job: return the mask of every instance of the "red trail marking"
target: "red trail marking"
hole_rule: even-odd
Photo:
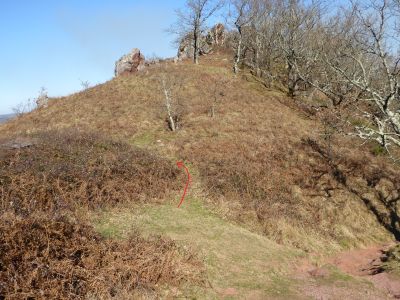
[[[179,209],[183,203],[184,200],[188,189],[191,178],[188,168],[186,167],[182,161],[178,161],[177,164],[178,168],[180,169],[184,168],[186,171],[188,178],[182,197],[178,206]]]

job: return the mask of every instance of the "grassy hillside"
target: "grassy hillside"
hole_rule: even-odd
[[[63,209],[78,220],[84,219],[109,243],[121,243],[122,248],[133,232],[144,234],[140,238],[149,243],[148,235],[161,234],[176,240],[179,246],[188,247],[203,259],[207,280],[204,286],[201,273],[192,268],[197,262],[185,261],[183,253],[179,264],[186,263],[190,265],[181,274],[178,268],[172,272],[177,275],[163,281],[167,286],[154,288],[158,294],[166,296],[189,295],[201,298],[205,290],[208,299],[227,297],[257,299],[314,296],[308,291],[300,289],[306,279],[296,277],[292,264],[304,258],[318,264],[327,256],[347,249],[392,241],[398,237],[397,207],[393,202],[400,187],[399,172],[385,157],[373,155],[360,141],[337,135],[327,136],[323,115],[314,114],[276,89],[270,89],[246,71],[237,76],[232,75],[230,61],[225,55],[216,54],[203,58],[200,65],[193,65],[188,61],[177,63],[167,62],[152,66],[137,75],[123,76],[71,96],[51,100],[48,107],[39,109],[0,126],[0,135],[4,144],[17,138],[29,139],[33,146],[17,150],[1,150],[2,210],[16,214],[26,213],[25,207],[52,215],[58,210],[59,198],[63,199]],[[351,290],[357,298],[364,289],[371,290],[371,298],[382,295],[364,282],[343,275],[337,270],[331,271],[328,280],[313,282],[334,294],[333,286],[340,281],[345,286],[339,295]],[[164,73],[173,87],[174,105],[180,113],[179,131],[169,132],[160,81]],[[184,160],[193,176],[189,197],[181,210],[174,208],[185,180],[174,166],[176,160]],[[8,203],[17,197],[22,205],[17,209]],[[75,139],[76,132],[84,133],[82,138]],[[159,282],[148,279],[148,286]],[[167,252],[157,257],[169,257]]]

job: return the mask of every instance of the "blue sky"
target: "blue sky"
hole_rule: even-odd
[[[135,47],[140,48],[146,56],[156,55],[164,57],[175,57],[176,49],[170,44],[174,37],[164,31],[175,21],[174,9],[184,6],[184,0],[155,0],[151,1],[141,0],[99,0],[93,1],[71,0],[0,0],[0,114],[7,114],[20,103],[36,96],[42,86],[46,87],[50,96],[60,96],[69,94],[81,88],[80,80],[89,81],[92,85],[112,79],[115,60]]]

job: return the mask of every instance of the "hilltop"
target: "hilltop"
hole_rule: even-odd
[[[142,296],[154,295],[218,298],[227,297],[244,299],[327,297],[385,299],[392,290],[372,285],[364,276],[344,271],[331,258],[351,249],[389,245],[399,239],[398,216],[394,202],[399,196],[400,179],[398,167],[372,146],[361,146],[362,142],[330,131],[325,114],[286,96],[284,89],[278,86],[270,87],[245,69],[235,76],[232,71],[233,60],[223,50],[200,58],[200,66],[186,60],[175,62],[170,60],[150,65],[140,72],[121,76],[76,94],[49,100],[47,105],[0,125],[2,170],[0,176],[3,214],[16,214],[17,219],[5,218],[1,226],[8,230],[48,223],[50,229],[59,232],[54,216],[63,211],[68,217],[68,223],[77,224],[70,236],[97,241],[90,244],[89,256],[99,247],[106,252],[129,248],[133,235],[156,263],[147,267],[155,270],[168,261],[168,270],[154,279],[149,272],[143,282],[132,288]],[[181,209],[175,208],[185,179],[174,164],[183,159],[192,174],[189,196]],[[170,131],[165,104],[163,78],[170,89],[178,130]],[[96,279],[86,275],[80,278],[89,284],[75,293],[89,295]],[[29,142],[27,146],[10,149],[5,146],[19,139]],[[128,252],[129,260],[137,271],[141,266],[135,253]],[[122,277],[125,281],[113,278],[120,289],[134,279]],[[17,201],[22,207],[8,206],[8,200]],[[33,207],[31,201],[38,202],[46,200],[46,204]],[[118,250],[118,263],[124,260],[122,250]],[[114,267],[111,256],[105,264]],[[20,183],[26,184],[24,191],[18,190]],[[19,219],[31,215],[32,222]],[[153,234],[163,236],[154,242]],[[105,289],[102,296],[110,297]],[[155,245],[162,245],[158,253]]]

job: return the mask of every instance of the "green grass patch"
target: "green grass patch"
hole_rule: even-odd
[[[141,147],[147,146],[155,142],[155,136],[153,132],[145,132],[136,136],[131,139],[131,143],[136,146]]]
[[[382,146],[378,144],[374,144],[376,145],[373,145],[371,149],[371,153],[375,156],[383,156],[387,155],[387,153],[386,149]]]
[[[109,237],[123,237],[129,235],[129,231],[139,227],[144,236],[156,234],[166,235],[177,241],[183,246],[193,248],[201,254],[207,267],[208,277],[213,288],[203,292],[207,294],[206,298],[213,299],[219,299],[224,290],[231,288],[237,289],[237,294],[231,299],[242,299],[255,292],[264,297],[283,295],[289,296],[293,294],[291,288],[291,280],[285,276],[285,270],[290,269],[291,262],[304,253],[275,244],[265,237],[251,232],[246,229],[222,219],[204,206],[200,200],[189,196],[179,210],[176,206],[177,198],[166,205],[149,205],[142,207],[134,207],[123,210],[104,212],[95,218],[95,226],[102,235]],[[192,288],[188,288],[187,292],[189,297],[204,297]]]

